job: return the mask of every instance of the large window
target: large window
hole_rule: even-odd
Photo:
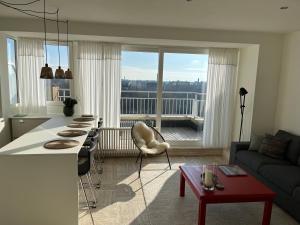
[[[155,126],[160,129],[164,137],[174,145],[179,145],[188,143],[186,146],[198,145],[202,138],[203,124],[205,116],[206,90],[208,62],[208,55],[203,52],[173,52],[161,50],[153,50],[153,52],[141,51],[122,51],[122,79],[121,102],[121,126],[131,126],[136,120],[143,120],[149,124]]]
[[[7,39],[7,53],[8,65],[8,69],[9,89],[9,94],[10,104],[16,104],[19,102],[18,83],[17,71],[16,52],[16,42],[14,39],[8,38]]]
[[[158,53],[146,52],[142,52],[122,51],[122,75],[121,110],[121,114],[126,115],[134,114],[143,115],[156,115],[156,100],[157,84],[158,62]]]
[[[54,79],[47,81],[47,100],[50,101],[64,101],[65,98],[71,96],[71,89],[70,80],[64,79]],[[47,53],[48,63],[50,67],[52,67],[53,72],[55,75],[55,70],[58,68],[59,64],[58,51],[58,47],[57,43],[53,42],[54,43],[50,42],[51,43],[47,43]],[[69,67],[69,63],[68,46],[64,44],[60,44],[60,61],[61,67],[65,72]]]
[[[169,53],[164,53],[163,80],[163,90],[162,94],[163,98],[162,105],[162,118],[161,129],[164,134],[166,139],[170,141],[196,141],[201,140],[202,136],[204,118],[205,114],[206,92],[208,61],[208,55],[206,54]]]

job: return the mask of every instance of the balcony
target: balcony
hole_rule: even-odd
[[[188,92],[178,92],[164,91],[162,94],[162,105],[161,128],[161,132],[165,138],[165,139],[174,143],[180,141],[186,141],[198,143],[201,141],[205,111],[206,93]],[[136,121],[144,121],[153,126],[156,126],[156,120],[157,100],[155,91],[142,91],[122,90],[120,103],[121,117],[120,127],[127,128],[132,126]],[[70,89],[58,89],[56,95],[61,102],[67,97],[70,97]]]
[[[206,93],[188,92],[178,92],[164,91],[162,94],[162,106],[161,129],[163,136],[170,141],[197,141],[201,140],[205,110]],[[121,127],[128,127],[133,125],[135,121],[141,120],[145,121],[155,126],[156,120],[157,100],[155,91],[136,91],[122,90],[121,97]]]

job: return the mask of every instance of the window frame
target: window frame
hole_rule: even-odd
[[[157,100],[156,119],[156,128],[160,131],[161,129],[162,111],[162,107],[163,101],[162,103],[163,95],[162,97],[163,89],[163,82],[164,66],[164,62],[165,54],[168,53],[198,54],[202,54],[209,55],[209,48],[193,47],[167,46],[144,45],[139,45],[123,44],[121,51],[144,52],[151,52],[159,54],[158,58],[157,87],[157,92],[156,96]],[[198,148],[202,144],[198,141],[183,140],[185,141],[173,142],[174,146],[178,147],[187,145],[191,148]]]

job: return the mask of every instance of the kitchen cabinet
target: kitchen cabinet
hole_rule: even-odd
[[[13,140],[21,136],[31,130],[43,123],[50,119],[49,118],[45,118],[31,117],[32,118],[24,117],[17,117],[15,118],[10,118],[11,120],[11,126],[12,140]]]

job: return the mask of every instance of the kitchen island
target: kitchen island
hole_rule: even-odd
[[[87,135],[69,138],[78,141],[79,145],[73,148],[52,150],[42,147],[46,142],[57,139],[63,139],[57,133],[64,130],[71,129],[66,126],[72,122],[72,117],[57,116],[52,118],[0,149],[0,176],[1,180],[0,189],[0,216],[1,224],[10,225],[78,225],[78,186],[77,163],[78,153],[87,136]],[[80,129],[88,131],[97,124],[94,120],[91,127]]]

